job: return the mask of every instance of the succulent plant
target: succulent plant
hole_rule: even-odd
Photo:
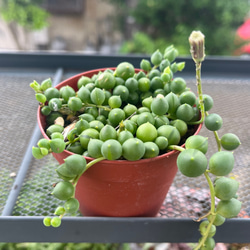
[[[74,214],[79,209],[79,204],[74,195],[77,182],[82,174],[94,164],[103,160],[120,160],[135,161],[146,158],[153,158],[172,150],[180,151],[177,160],[178,169],[183,175],[192,178],[204,175],[208,183],[211,196],[211,207],[209,213],[199,218],[201,238],[196,248],[207,249],[212,249],[215,244],[213,237],[216,232],[216,227],[224,223],[225,219],[237,216],[241,208],[241,202],[235,197],[239,184],[234,178],[228,177],[234,166],[234,156],[232,152],[240,145],[240,139],[234,134],[230,133],[224,134],[220,139],[218,132],[222,125],[222,118],[217,114],[208,112],[214,105],[212,97],[202,93],[201,72],[202,62],[205,58],[205,36],[199,31],[193,31],[189,38],[191,54],[196,66],[197,95],[189,89],[184,78],[173,76],[178,71],[182,71],[185,66],[185,62],[175,63],[178,52],[174,46],[168,46],[163,54],[158,50],[151,55],[150,60],[143,59],[140,64],[140,70],[134,68],[130,62],[122,62],[114,69],[109,68],[90,77],[82,76],[77,83],[77,91],[68,85],[59,89],[52,87],[51,79],[47,79],[40,84],[35,81],[30,84],[36,94],[36,98],[40,104],[41,112],[46,118],[47,125],[46,133],[50,139],[41,139],[32,150],[34,158],[39,159],[52,152],[60,153],[66,150],[73,152],[56,170],[57,175],[62,179],[54,188],[52,194],[59,199],[65,201],[65,205],[56,209],[55,213],[57,217],[44,219],[44,225],[58,227],[61,223],[61,218],[68,213]],[[208,138],[198,135],[193,135],[196,126],[202,123],[213,133],[219,149],[208,159],[206,155],[208,148]],[[91,157],[92,161],[88,162],[81,156]],[[220,200],[216,208],[215,201],[216,197]],[[186,147],[181,146],[184,142]]]

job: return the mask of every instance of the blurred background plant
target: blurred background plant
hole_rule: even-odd
[[[0,11],[2,16],[5,21],[10,22],[14,21],[15,22],[29,29],[40,29],[48,25],[47,19],[49,15],[49,13],[38,5],[42,3],[42,0],[11,0],[13,1],[6,0],[2,0],[1,3],[1,7]]]
[[[170,44],[174,44],[181,54],[189,54],[189,48],[187,38],[193,30],[201,30],[206,37],[206,53],[210,55],[231,55],[238,45],[234,43],[237,28],[244,20],[249,10],[249,0],[241,0],[237,1],[231,0],[226,1],[222,0],[206,0],[194,1],[178,0],[180,1],[172,0],[165,1],[163,0],[138,0],[136,5],[132,8],[128,9],[121,5],[122,0],[109,0],[113,5],[120,6],[124,9],[119,14],[119,19],[126,20],[129,15],[139,31],[133,34],[131,40],[125,42],[120,51],[127,53],[134,52],[138,53],[153,52],[157,48]],[[118,21],[121,23],[127,23],[124,21]]]
[[[121,244],[115,243],[0,243],[0,250],[181,250],[189,250],[194,249],[195,243],[139,243],[141,244],[133,243],[125,243]],[[217,243],[215,249],[220,250],[245,250],[249,249],[250,244],[229,244]]]
[[[237,28],[243,24],[249,13],[250,5],[249,0],[202,0],[198,1],[174,0],[94,0],[74,0],[70,1],[62,0],[2,0],[0,4],[0,12],[2,20],[0,18],[0,49],[74,51],[88,53],[133,53],[148,54],[158,49],[163,49],[170,44],[174,44],[182,55],[189,55],[189,47],[187,38],[192,30],[202,30],[206,37],[206,53],[210,55],[233,55],[237,50],[237,55],[241,54],[240,46],[244,45],[246,40],[237,38]]]
[[[18,37],[18,24],[25,29],[30,30],[38,30],[42,29],[48,25],[48,20],[49,14],[47,11],[40,7],[42,0],[10,0],[12,1],[6,0],[1,0],[0,7],[0,13],[3,19],[3,20],[7,22],[7,27],[13,38],[14,39],[18,49],[22,49],[22,46]]]
[[[52,250],[128,250],[127,245],[129,244],[125,244],[105,243],[0,243],[0,250]]]

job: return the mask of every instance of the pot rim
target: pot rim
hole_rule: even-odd
[[[142,159],[136,161],[122,160],[102,160],[103,163],[116,164],[120,162],[127,162],[127,164],[144,163],[148,163],[152,161],[156,161],[156,160],[170,157],[171,155],[179,153],[179,151],[173,150],[172,151],[162,154],[152,158]],[[81,73],[75,75],[64,80],[57,85],[54,87],[58,89],[69,84],[66,84],[70,81],[74,80],[78,80],[81,76],[88,74],[95,73],[100,71],[104,71],[107,69],[115,70],[117,68],[115,67],[105,67],[107,68],[92,69],[94,70],[85,71]],[[45,139],[50,139],[45,132],[41,121],[41,117],[43,116],[41,113],[41,106],[39,106],[37,110],[37,120],[40,130]],[[202,123],[198,125],[197,124],[197,129],[193,135],[197,135],[200,131],[202,127]],[[89,162],[96,159],[87,156],[82,156]],[[64,152],[71,155],[76,154],[67,150],[62,151]],[[135,68],[135,71],[141,71],[141,69]],[[183,148],[185,147],[185,143],[180,146]]]

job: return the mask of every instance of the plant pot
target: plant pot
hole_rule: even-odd
[[[165,154],[160,155],[154,158],[147,159],[143,159],[136,161],[118,160],[112,161],[104,160],[95,164],[84,173],[80,178],[77,185],[75,195],[80,203],[80,212],[86,216],[105,216],[126,217],[141,216],[152,217],[157,215],[176,174],[177,170],[176,160],[179,152],[172,151]],[[64,81],[55,87],[59,89],[64,86],[68,85],[72,87],[76,90],[77,82],[80,77],[84,75],[89,77],[106,69],[98,69],[96,70],[88,71],[74,76]],[[39,106],[37,116],[40,129],[44,137],[49,139],[44,130],[46,126],[45,117],[41,114]],[[62,164],[65,158],[74,153],[65,150],[59,154],[52,153],[59,163]],[[198,134],[202,125],[196,127],[195,134]],[[94,159],[89,157],[85,157],[88,162]]]

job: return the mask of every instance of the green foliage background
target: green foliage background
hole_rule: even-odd
[[[41,8],[40,5],[42,2],[42,0],[1,0],[0,7],[0,13],[3,19],[7,22],[15,22],[24,27],[31,30],[38,30],[48,25],[47,20],[49,15],[48,12]]]
[[[123,46],[121,51],[126,53],[133,52],[146,53],[151,53],[163,44],[174,44],[181,54],[189,54],[188,38],[190,34],[193,30],[200,30],[206,37],[206,53],[212,55],[228,55],[232,53],[236,47],[234,42],[236,29],[242,24],[250,8],[248,0],[201,0],[197,1],[191,0],[138,0],[137,5],[130,10],[122,0],[107,0],[117,6],[119,17],[119,23],[124,23],[126,16],[131,15],[134,19],[139,28],[139,32],[134,35],[131,41],[127,41]]]

